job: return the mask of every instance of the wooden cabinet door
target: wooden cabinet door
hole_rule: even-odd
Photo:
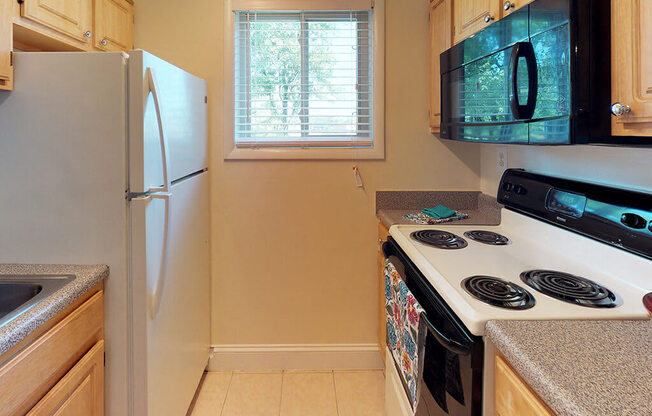
[[[60,381],[91,348],[103,339],[103,292],[99,291],[44,334],[28,346],[0,368],[0,416],[24,415],[26,411],[33,407],[48,391],[56,386]]]
[[[379,307],[378,322],[378,338],[381,354],[385,359],[386,343],[386,328],[385,305],[385,283],[384,272],[385,258],[382,251],[382,244],[386,241],[389,235],[389,231],[383,222],[379,222],[378,227],[378,261],[379,283],[379,290],[378,294],[379,298],[378,307]]]
[[[498,0],[500,3],[501,12],[503,18],[515,11],[525,6],[534,0]]]
[[[500,17],[500,7],[503,3],[498,0],[454,0],[453,10],[454,16],[454,42],[457,43],[474,33],[477,32],[490,24]]]
[[[92,32],[92,0],[25,0],[21,7],[21,15],[26,19],[33,21],[79,41],[86,43],[90,43]]]
[[[431,55],[430,70],[430,109],[429,113],[430,127],[432,133],[439,133],[441,120],[441,97],[440,64],[440,54],[451,47],[453,35],[452,30],[452,0],[433,0],[430,4],[430,51]]]
[[[11,52],[13,48],[12,36],[13,32],[11,15],[12,5],[12,0],[0,0],[0,90],[9,90],[12,88],[13,68],[11,64]]]
[[[104,341],[100,340],[36,405],[32,409],[26,416],[102,416],[104,405],[103,395],[104,359]]]
[[[630,106],[630,112],[618,117],[612,115],[612,135],[617,136],[652,136],[652,18],[652,1],[646,0],[611,0],[612,18],[612,102]]]
[[[134,9],[132,4],[126,0],[95,0],[95,47],[107,51],[127,51],[133,48],[133,39]]]
[[[554,412],[541,400],[511,367],[502,356],[497,354],[495,357],[495,416],[555,416]]]

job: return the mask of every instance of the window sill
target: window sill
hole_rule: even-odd
[[[378,146],[375,148],[295,148],[291,149],[283,148],[241,148],[225,149],[224,160],[356,160],[360,159],[371,160],[384,160],[384,147]]]

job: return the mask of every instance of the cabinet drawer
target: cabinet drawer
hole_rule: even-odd
[[[103,293],[101,290],[5,364],[0,370],[0,407],[0,416],[24,414],[34,406],[80,359],[88,351],[99,341],[103,338]]]
[[[78,41],[90,44],[90,40],[92,35],[92,0],[25,0],[21,7],[21,16],[26,19],[34,22],[68,36]]]
[[[531,389],[511,367],[501,355],[495,355],[495,416],[521,416],[525,415],[536,416],[556,416]]]
[[[48,416],[52,415],[63,416],[103,416],[103,391],[104,341],[99,341],[45,396],[26,416]]]

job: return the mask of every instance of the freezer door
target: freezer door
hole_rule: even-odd
[[[205,168],[207,164],[206,82],[142,50],[135,50],[130,52],[128,64],[129,78],[129,180],[130,193],[138,193],[161,190],[165,183],[165,174],[170,182]]]
[[[209,223],[208,174],[202,173],[174,184],[169,195],[151,195],[131,200],[132,275],[130,281],[133,303],[133,390],[134,416],[185,415],[209,358],[210,329],[209,290]]]

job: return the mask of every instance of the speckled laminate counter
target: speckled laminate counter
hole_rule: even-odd
[[[49,296],[38,302],[31,308],[0,328],[0,355],[15,345],[44,323],[70,304],[100,281],[109,275],[109,267],[105,265],[92,265],[88,266],[78,265],[37,265],[15,264],[0,264],[0,277],[11,275],[19,275],[23,278],[30,275],[75,275],[76,278]]]
[[[477,224],[488,225],[500,225],[500,210],[503,206],[498,204],[495,198],[484,194],[478,191],[377,191],[376,196],[376,203],[377,217],[388,227],[395,224],[417,224],[402,217],[405,214],[418,212],[427,207],[432,207],[442,204],[452,209],[466,213],[470,216],[463,220],[448,222],[444,225],[473,225]]]
[[[565,321],[489,321],[486,327],[486,335],[510,362],[523,378],[559,416],[652,416],[652,321],[593,321],[569,320]]]

